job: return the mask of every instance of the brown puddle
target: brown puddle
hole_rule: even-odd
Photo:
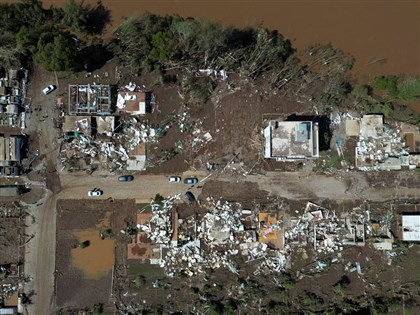
[[[73,233],[79,242],[90,241],[90,245],[85,248],[75,248],[71,250],[72,264],[75,267],[81,270],[86,278],[97,280],[107,275],[112,269],[114,262],[114,258],[115,240],[111,239],[106,239],[102,240],[100,237],[100,229],[105,228],[110,226],[109,222],[110,220],[111,212],[107,212],[104,219],[101,220],[99,224],[96,225],[97,229],[88,229],[76,231]]]

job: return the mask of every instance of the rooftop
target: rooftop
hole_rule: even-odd
[[[146,93],[144,92],[120,92],[118,95],[117,103],[117,107],[118,107],[120,111],[124,111],[135,115],[144,115],[146,112]]]
[[[264,135],[266,139],[265,156],[267,158],[279,158],[283,157],[288,159],[299,158],[314,157],[318,156],[318,129],[314,127],[313,123],[310,121],[270,121],[268,126],[264,131]],[[316,139],[314,143],[314,135]]]
[[[420,241],[420,213],[417,214],[403,214],[402,217],[403,241]]]

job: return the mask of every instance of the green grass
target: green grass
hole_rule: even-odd
[[[137,209],[143,213],[148,213],[152,212],[152,208],[151,208],[150,204],[146,203],[140,203],[136,204]]]
[[[137,262],[129,262],[129,278],[132,279],[136,278],[138,276],[143,276],[148,280],[162,279],[165,278],[164,272],[163,269],[156,265],[145,264]]]

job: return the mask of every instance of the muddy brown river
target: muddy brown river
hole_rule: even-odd
[[[275,29],[291,40],[295,48],[302,49],[314,43],[330,43],[356,57],[354,72],[360,75],[385,74],[395,74],[404,73],[410,75],[420,75],[420,1],[409,1],[393,0],[389,1],[373,0],[358,1],[354,0],[319,1],[311,0],[297,1],[277,0],[256,0],[252,1],[242,0],[175,0],[171,1],[155,0],[103,0],[102,3],[111,10],[113,22],[109,30],[118,25],[124,17],[141,14],[146,11],[158,14],[178,14],[185,17],[203,18],[221,21],[224,25],[233,24],[240,27],[262,25],[271,29]],[[63,4],[65,0],[43,0],[45,6]],[[85,4],[95,5],[98,0],[84,0]]]

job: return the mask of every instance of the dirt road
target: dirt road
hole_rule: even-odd
[[[416,186],[412,186],[413,181],[403,181],[402,178],[409,177],[420,180],[420,176],[413,174],[402,174],[397,177],[402,179],[398,184],[393,181],[372,187],[366,178],[367,174],[359,173],[348,173],[344,175],[330,176],[296,172],[270,172],[265,175],[249,175],[240,180],[258,184],[260,190],[267,191],[269,195],[276,195],[289,199],[317,199],[321,198],[338,200],[359,199],[365,199],[375,201],[394,199],[420,198],[420,191]],[[165,197],[186,191],[191,186],[180,183],[169,183],[165,175],[144,175],[136,176],[133,182],[118,182],[117,176],[93,176],[87,177],[83,174],[66,174],[60,178],[63,189],[59,194],[59,198],[92,198],[87,196],[87,192],[93,188],[98,187],[104,191],[104,195],[97,198],[134,198],[139,203],[149,202],[158,193]],[[210,176],[210,180],[231,181],[233,186],[237,180],[222,177]],[[206,173],[194,173],[200,180],[204,178]],[[193,191],[199,192],[194,186]],[[205,182],[197,185],[203,185]]]
[[[46,97],[41,92],[44,82],[50,82],[56,84],[54,73],[49,73],[35,68],[33,77],[38,79],[30,82],[28,95],[32,95],[31,111],[28,116],[28,127],[26,131],[29,135],[33,146],[38,144],[40,157],[38,163],[34,168],[44,173],[47,187],[37,182],[27,181],[33,185],[46,189],[43,198],[36,203],[29,206],[29,211],[34,219],[34,224],[31,217],[27,218],[26,234],[35,236],[25,247],[25,276],[30,277],[34,280],[25,286],[25,292],[29,294],[32,290],[36,293],[32,297],[32,304],[29,304],[27,309],[30,314],[49,314],[51,309],[54,285],[55,247],[55,237],[56,225],[55,210],[57,197],[54,193],[59,187],[52,173],[56,168],[55,164],[57,153],[58,131],[54,126],[53,118],[57,115],[55,104],[56,91]]]

